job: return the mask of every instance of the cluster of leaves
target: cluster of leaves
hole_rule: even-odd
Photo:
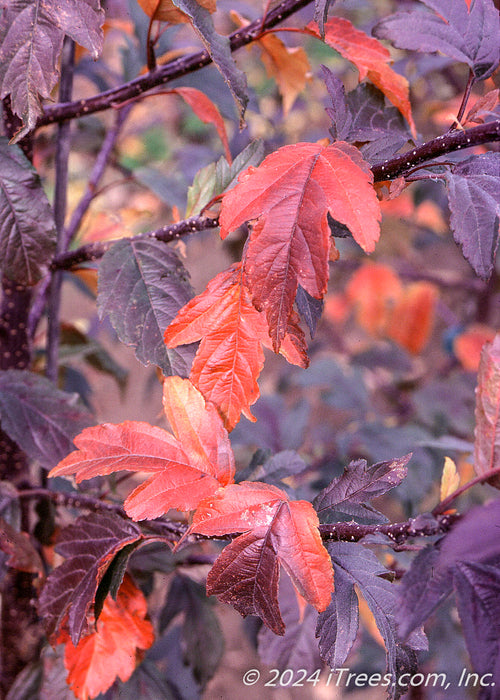
[[[411,455],[402,450],[368,466],[366,459],[354,459],[333,479],[322,474],[319,493],[303,483],[308,467],[295,450],[256,455],[246,470],[238,471],[229,432],[252,434],[245,418],[260,425],[258,381],[268,349],[303,369],[310,363],[304,324],[313,338],[325,307],[327,321],[346,323],[351,311],[363,331],[418,356],[429,341],[440,293],[435,281],[406,282],[391,266],[376,264],[362,266],[347,278],[343,292],[325,301],[330,274],[353,247],[372,254],[379,239],[384,205],[397,200],[412,180],[437,180],[445,185],[453,237],[479,279],[494,275],[499,219],[500,154],[491,150],[460,159],[453,154],[484,131],[455,129],[426,144],[420,142],[410,103],[408,80],[395,70],[383,39],[402,49],[441,54],[468,67],[471,75],[457,124],[461,123],[471,87],[492,77],[500,62],[499,17],[492,0],[424,0],[418,7],[381,19],[370,36],[343,17],[329,16],[332,1],[316,0],[315,19],[292,29],[307,42],[325,44],[358,69],[360,84],[348,93],[341,79],[327,67],[320,69],[329,98],[330,140],[273,145],[265,158],[263,142],[253,140],[235,156],[219,109],[198,87],[179,85],[160,94],[180,97],[202,121],[215,127],[226,154],[197,172],[186,200],[185,221],[98,247],[82,247],[78,263],[100,257],[96,305],[100,320],[107,319],[123,344],[133,347],[138,360],[162,371],[164,416],[171,431],[140,421],[98,424],[76,398],[33,371],[8,363],[10,351],[4,352],[0,385],[0,422],[5,434],[53,477],[75,476],[77,483],[90,479],[101,496],[99,479],[121,471],[150,475],[119,504],[60,490],[53,502],[95,510],[62,529],[54,551],[65,559],[47,576],[37,607],[51,645],[63,644],[67,681],[76,697],[179,696],[176,662],[160,675],[161,659],[183,646],[198,686],[203,687],[215,671],[222,653],[218,624],[205,592],[246,615],[260,617],[259,650],[263,659],[288,668],[304,633],[319,640],[299,666],[314,670],[322,660],[332,668],[341,667],[355,646],[360,619],[373,619],[385,646],[391,698],[406,692],[398,681],[402,670],[417,671],[417,654],[428,647],[421,626],[453,590],[473,668],[500,681],[497,665],[499,639],[497,594],[499,585],[498,500],[471,510],[455,524],[448,507],[460,490],[457,469],[449,460],[442,477],[441,502],[434,510],[393,526],[371,502],[407,480]],[[1,95],[10,135],[24,147],[39,126],[116,106],[124,111],[146,91],[212,62],[228,87],[243,127],[250,89],[232,54],[239,41],[254,42],[269,76],[275,79],[287,115],[312,71],[304,48],[288,46],[270,31],[281,18],[309,3],[286,2],[252,22],[233,12],[238,28],[229,38],[215,31],[213,0],[141,0],[149,72],[87,100],[44,107],[56,84],[65,35],[97,57],[102,50],[105,13],[97,0],[21,1],[3,7],[0,26]],[[10,285],[39,292],[29,317],[15,320],[5,283],[2,322],[10,338],[29,326],[34,337],[49,281],[64,264],[65,242],[36,170],[19,145],[0,140],[1,272]],[[492,329],[475,335],[478,347],[487,338],[479,362],[474,444],[448,437],[447,448],[471,452],[477,479],[498,487],[500,460],[500,336]],[[206,289],[195,297],[180,255],[165,244],[178,235],[217,226],[222,240],[247,234],[239,259],[208,282]],[[22,488],[0,484],[0,574],[12,569],[43,578],[44,565],[36,548],[21,532]],[[159,570],[173,575],[155,641],[144,594],[133,580]],[[394,584],[396,560],[384,567],[369,545],[404,550],[406,538],[419,535],[442,536],[408,562],[400,586]],[[189,26],[204,48],[187,58],[166,42],[166,65],[160,65],[161,29],[153,39],[154,22]],[[9,698],[49,692],[50,652],[19,676]],[[102,347],[75,329],[66,329],[67,345],[84,345],[88,362],[120,380],[120,369]],[[464,119],[484,113],[485,135],[498,141],[500,125],[492,96]],[[177,569],[191,563],[210,564],[205,588]],[[365,386],[360,372],[347,382],[344,401],[356,403]],[[202,543],[213,538],[228,541],[218,556],[207,555]],[[335,387],[341,394],[342,371],[336,366]],[[87,66],[96,83],[109,80]],[[462,356],[468,358],[466,336],[462,334]],[[184,611],[182,628],[172,623]],[[128,34],[130,66],[134,50]]]

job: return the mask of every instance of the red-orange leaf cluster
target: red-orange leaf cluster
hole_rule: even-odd
[[[217,406],[228,430],[232,430],[242,413],[251,420],[255,420],[250,411],[250,407],[260,395],[257,380],[264,364],[262,345],[268,346],[270,342],[265,316],[254,307],[250,293],[245,283],[242,266],[240,262],[222,272],[211,281],[204,292],[193,299],[183,307],[165,332],[165,342],[170,347],[202,340],[191,369],[190,379],[206,398]],[[294,315],[289,322],[288,333],[284,340],[281,351],[290,362],[307,367],[305,339]]]
[[[298,590],[308,602],[322,612],[329,605],[333,586],[333,570],[329,555],[322,543],[318,528],[319,519],[311,504],[305,501],[290,501],[286,493],[277,487],[259,482],[244,482],[221,489],[216,495],[202,501],[194,515],[190,531],[210,536],[220,536],[228,533],[243,532],[224,549],[207,577],[207,592],[218,596],[222,601],[230,603],[244,615],[257,613],[276,634],[284,634],[284,625],[279,614],[277,591],[280,564],[284,567]]]
[[[87,700],[107,691],[117,678],[126,681],[130,678],[141,655],[141,651],[148,649],[154,641],[154,635],[151,623],[146,619],[147,613],[146,601],[142,593],[135,585],[126,574],[117,595],[116,601],[109,596],[105,600],[101,614],[96,624],[96,631],[82,638],[75,648],[68,636],[66,643],[64,661],[69,672],[67,681],[78,700]]]
[[[245,267],[249,286],[256,307],[265,311],[274,350],[278,351],[287,332],[299,283],[313,298],[322,298],[327,288],[330,235],[327,214],[348,227],[356,241],[368,252],[372,251],[379,236],[380,207],[372,184],[373,177],[369,167],[355,147],[344,142],[337,142],[328,146],[309,143],[301,143],[281,148],[267,157],[258,168],[249,168],[239,179],[238,185],[224,196],[220,218],[222,238],[247,221],[253,221],[253,226],[248,245]]]
[[[76,475],[76,482],[122,470],[153,473],[151,477],[133,491],[124,503],[129,516],[135,520],[158,517],[172,508],[188,511],[196,508],[200,500],[215,492],[218,488],[232,482],[234,475],[234,458],[227,433],[214,405],[205,403],[204,398],[189,380],[174,376],[164,379],[164,410],[174,434],[142,422],[128,421],[118,425],[104,424],[86,429],[73,440],[78,449],[63,460],[50,472],[50,476]]]

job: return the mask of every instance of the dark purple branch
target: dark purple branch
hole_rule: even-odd
[[[211,63],[211,59],[207,51],[201,51],[173,61],[127,83],[99,94],[91,98],[49,106],[44,109],[44,115],[37,121],[37,128],[49,124],[67,119],[77,118],[118,106],[123,103],[135,98],[147,91],[190,73],[194,72]],[[229,37],[231,50],[234,51],[254,41],[259,35],[262,29],[269,29],[311,3],[313,0],[285,0],[265,15],[264,22],[262,16],[245,27],[233,32]]]
[[[70,132],[71,124],[68,120],[58,125],[55,164],[54,218],[57,234],[56,253],[63,253],[65,249],[64,225],[67,205],[68,166],[70,147]],[[52,277],[49,290],[47,313],[48,323],[46,357],[46,376],[54,382],[57,381],[58,371],[59,337],[59,316],[62,280],[62,272],[56,272]],[[61,63],[61,76],[59,94],[61,100],[70,99],[72,92],[74,68],[75,46],[73,40],[66,36],[64,42]]]
[[[156,230],[135,236],[133,240],[138,240],[146,238],[152,238],[167,243],[178,239],[184,236],[207,229],[216,228],[218,225],[218,218],[214,218],[198,216],[195,216],[174,224],[170,224]],[[74,266],[86,262],[92,262],[102,257],[107,250],[117,241],[115,240],[101,242],[97,242],[85,245],[74,251],[70,251],[56,257],[51,265],[52,269],[69,269]]]
[[[403,174],[412,168],[425,162],[458,150],[500,140],[500,119],[465,130],[455,130],[425,143],[399,156],[389,159],[372,167],[375,182],[393,179]]]

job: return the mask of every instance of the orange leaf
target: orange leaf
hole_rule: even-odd
[[[283,111],[286,117],[297,97],[304,88],[310,76],[310,67],[306,52],[302,47],[287,47],[282,40],[273,34],[266,34],[257,43],[262,50],[262,60],[269,76],[275,79],[283,101]]]
[[[50,476],[75,475],[77,482],[97,476],[109,474],[119,470],[149,472],[154,474],[130,494],[125,502],[126,513],[135,520],[158,517],[170,509],[191,510],[204,498],[215,492],[219,487],[232,482],[234,477],[234,460],[227,433],[214,405],[206,405],[203,397],[189,380],[174,376],[166,378],[164,384],[164,407],[175,437],[166,431],[142,422],[128,421],[117,425],[105,424],[85,429],[74,440],[77,449],[65,458],[50,472]]]
[[[256,220],[250,236],[246,260],[247,277],[255,305],[266,312],[274,350],[278,351],[287,330],[299,282],[312,297],[323,298],[327,285],[330,230],[327,219],[328,210],[336,220],[346,225],[362,248],[368,252],[372,251],[379,236],[380,207],[372,184],[373,177],[369,167],[355,147],[343,142],[337,142],[326,147],[310,143],[301,143],[281,148],[267,157],[258,168],[249,168],[239,179],[238,185],[224,196],[220,218],[222,238],[246,221]]]
[[[500,333],[497,333],[493,341],[484,345],[482,351],[478,374],[478,382],[476,392],[476,402],[475,415],[476,421],[474,455],[474,466],[476,474],[480,475],[500,465]],[[500,478],[498,475],[488,482],[500,489]]]
[[[117,678],[126,681],[130,678],[140,657],[140,651],[148,649],[154,641],[154,635],[151,623],[146,619],[147,611],[145,597],[126,574],[115,601],[109,595],[104,603],[101,614],[96,624],[96,632],[82,638],[75,648],[70,639],[66,642],[64,662],[69,673],[67,681],[78,700],[87,700],[107,691]]]
[[[184,23],[188,23],[190,20],[188,16],[174,5],[173,0],[137,0],[141,7],[148,16],[160,21],[168,22],[172,24]],[[196,0],[199,5],[212,13],[216,11],[216,0]]]
[[[289,501],[287,494],[276,487],[259,482],[242,482],[222,489],[215,495],[201,502],[194,514],[190,531],[211,536],[237,532],[259,534],[259,539],[267,540],[270,536],[270,542],[283,566],[304,598],[321,612],[329,605],[333,586],[333,571],[330,557],[321,540],[318,517],[311,504],[305,501]],[[232,543],[233,548],[239,546],[237,537]],[[246,575],[242,566],[242,579]],[[220,590],[220,575],[217,583]]]
[[[198,118],[204,123],[210,123],[214,125],[223,144],[228,163],[232,164],[232,159],[229,146],[228,138],[224,122],[218,109],[214,103],[201,91],[191,87],[180,87],[169,91],[182,97],[191,108]]]
[[[250,293],[244,283],[242,266],[239,262],[218,275],[208,284],[207,289],[183,307],[165,332],[165,342],[170,347],[201,340],[191,371],[190,379],[206,398],[217,406],[228,430],[232,430],[240,418],[242,412],[249,420],[254,420],[249,408],[259,397],[257,379],[263,367],[264,357],[261,345],[270,342],[265,317],[255,309],[252,303]],[[283,351],[288,360],[303,365],[308,363],[305,351],[305,340],[299,328],[291,323],[289,335],[284,338]]]
[[[368,263],[360,267],[351,277],[346,289],[346,297],[355,308],[357,321],[362,328],[375,337],[380,337],[385,335],[386,328],[393,308],[403,291],[403,286],[397,274],[387,265]]]
[[[482,324],[472,324],[462,333],[455,338],[453,342],[453,351],[456,356],[465,370],[477,372],[479,366],[481,353],[484,343],[492,341],[495,335],[495,331],[490,327]]]
[[[401,112],[408,122],[415,137],[416,134],[415,125],[412,117],[408,81],[390,67],[391,57],[389,52],[375,37],[370,37],[360,30],[356,28],[346,19],[338,17],[333,17],[325,25],[325,42],[358,68],[360,81],[366,78],[382,91],[393,105]],[[307,28],[314,36],[321,37],[316,23],[312,21]]]
[[[387,336],[414,354],[419,354],[428,341],[432,330],[434,319],[434,312],[438,294],[437,288],[433,284],[426,282],[417,282],[407,286],[403,294],[394,306],[387,330]]]

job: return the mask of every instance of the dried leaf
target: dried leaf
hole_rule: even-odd
[[[140,6],[148,16],[157,20],[172,23],[170,24],[188,23],[191,19],[183,12],[170,0],[137,0]],[[215,12],[216,8],[216,0],[196,0],[199,5],[207,10],[211,13]]]
[[[500,467],[500,334],[498,332],[493,341],[484,345],[482,350],[478,373],[478,382],[476,392],[476,408],[475,412],[476,420],[474,452],[474,467],[477,475],[481,475],[492,469]],[[500,477],[496,476],[489,483],[500,489]]]
[[[445,457],[444,465],[442,474],[440,488],[440,501],[444,500],[458,488],[460,481],[460,477],[457,471],[455,462],[449,457]]]

